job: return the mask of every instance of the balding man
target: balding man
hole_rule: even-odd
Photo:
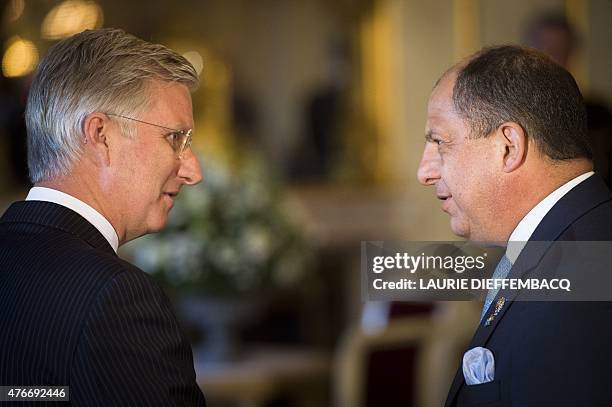
[[[502,46],[482,50],[446,72],[436,85],[429,100],[426,130],[426,145],[418,171],[418,179],[422,184],[433,187],[444,211],[450,216],[450,227],[456,235],[478,242],[528,242],[509,246],[494,274],[496,278],[518,278],[527,276],[535,265],[550,260],[550,252],[529,251],[535,241],[612,241],[612,194],[600,177],[593,173],[592,155],[587,138],[586,116],[581,94],[573,78],[567,71],[544,54],[516,46]],[[606,406],[612,404],[612,395],[609,391],[612,329],[608,322],[612,317],[612,304],[599,302],[529,302],[507,301],[506,294],[490,289],[485,300],[481,320],[464,361],[469,365],[471,359],[479,362],[478,368],[495,367],[480,382],[459,368],[445,406]]]

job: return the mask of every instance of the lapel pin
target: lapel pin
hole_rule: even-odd
[[[490,314],[485,323],[485,326],[490,326],[491,324],[502,309],[505,303],[505,297],[500,297],[496,303],[494,311]]]

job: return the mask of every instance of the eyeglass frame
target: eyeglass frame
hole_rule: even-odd
[[[148,122],[138,119],[130,117],[112,113],[106,113],[107,116],[113,116],[153,126],[167,130],[173,131],[165,136],[167,138],[170,136],[177,134],[184,137],[182,142],[178,148],[178,150],[172,147],[179,159],[182,159],[185,151],[191,147],[193,137],[192,136],[193,129],[184,130],[180,130],[171,128],[153,123]]]

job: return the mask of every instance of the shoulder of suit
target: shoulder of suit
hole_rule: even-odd
[[[586,212],[569,225],[567,229],[562,234],[559,240],[594,241],[612,241],[612,199],[601,203]]]
[[[51,233],[45,238],[48,242],[45,250],[49,255],[38,261],[41,273],[53,273],[58,277],[62,275],[69,278],[65,288],[73,291],[83,289],[96,291],[100,289],[110,281],[116,279],[120,281],[129,280],[131,284],[139,284],[149,286],[158,286],[153,278],[138,267],[110,252],[93,247],[81,239],[64,232]]]

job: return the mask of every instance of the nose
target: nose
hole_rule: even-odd
[[[440,157],[436,147],[433,143],[428,142],[425,147],[423,153],[417,172],[417,178],[420,183],[427,186],[436,184],[440,177]]]
[[[182,179],[185,184],[190,185],[194,185],[199,183],[203,179],[201,166],[197,157],[189,147],[183,154],[183,156],[180,160],[180,166],[178,172],[178,177]]]

